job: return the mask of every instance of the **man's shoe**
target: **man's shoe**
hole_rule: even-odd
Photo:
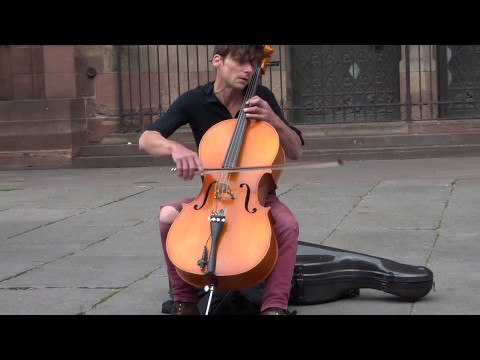
[[[279,308],[271,307],[273,308],[269,308],[261,312],[260,315],[287,315],[287,314],[286,310]]]
[[[200,315],[197,304],[196,302],[184,302],[174,301],[172,307],[171,315]]]

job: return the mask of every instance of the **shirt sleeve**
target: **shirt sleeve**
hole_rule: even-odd
[[[305,143],[300,130],[294,126],[288,123],[284,116],[279,104],[274,95],[272,91],[266,87],[260,85],[257,91],[257,95],[263,99],[268,102],[273,111],[299,136],[302,145],[306,144]]]
[[[179,128],[184,125],[188,124],[188,114],[186,110],[188,107],[184,106],[188,103],[188,100],[190,95],[188,91],[178,97],[170,106],[164,114],[162,115],[147,128],[147,130],[152,130],[160,132],[166,139],[175,132]]]
[[[296,132],[299,137],[301,141],[302,146],[305,145],[304,139],[303,139],[301,131],[297,128],[292,125],[288,124],[287,125],[295,132]]]

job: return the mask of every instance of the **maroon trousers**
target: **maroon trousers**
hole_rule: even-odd
[[[275,223],[273,229],[278,245],[278,259],[271,273],[265,280],[265,284],[261,311],[271,307],[277,307],[287,310],[291,287],[291,282],[296,261],[296,257],[298,244],[299,230],[298,222],[293,214],[287,206],[279,200],[276,195],[270,194],[266,196],[265,207],[270,207],[270,211]],[[167,269],[174,301],[189,302],[195,302],[198,300],[197,293],[197,289],[193,286],[185,282],[178,274],[173,264],[168,257],[166,249],[166,244],[167,234],[171,225],[159,221],[160,236],[166,261]],[[188,203],[194,200],[194,198],[188,198],[167,204],[181,211],[182,207],[182,203]]]

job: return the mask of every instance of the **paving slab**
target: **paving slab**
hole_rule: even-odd
[[[0,171],[0,315],[162,315],[162,303],[169,299],[168,280],[158,230],[158,213],[160,205],[184,197],[195,197],[200,190],[200,178],[183,182],[167,167],[137,168],[59,169],[43,170],[14,170]],[[277,192],[298,218],[301,241],[347,250],[430,268],[434,272],[435,289],[418,301],[410,302],[388,293],[374,289],[360,289],[360,296],[325,303],[289,307],[300,315],[480,315],[480,224],[477,217],[480,212],[480,157],[461,157],[457,158],[351,161],[340,167],[316,169],[285,169],[280,177]]]

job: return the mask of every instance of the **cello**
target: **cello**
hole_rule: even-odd
[[[269,45],[264,45],[265,57],[261,65],[257,66],[247,87],[245,96],[237,118],[224,120],[212,126],[204,135],[199,145],[199,156],[205,168],[221,168],[218,172],[203,174],[200,194],[191,202],[183,205],[182,209],[172,224],[168,233],[166,243],[167,253],[181,278],[192,285],[205,288],[227,290],[240,290],[254,286],[263,281],[271,272],[277,261],[278,248],[273,229],[274,222],[268,207],[264,206],[268,192],[277,188],[277,181],[283,171],[281,165],[285,163],[285,154],[276,131],[269,123],[258,120],[248,120],[243,110],[247,105],[248,100],[254,96],[261,77],[266,72],[266,64],[270,59],[274,49]],[[249,167],[250,171],[230,171]]]

